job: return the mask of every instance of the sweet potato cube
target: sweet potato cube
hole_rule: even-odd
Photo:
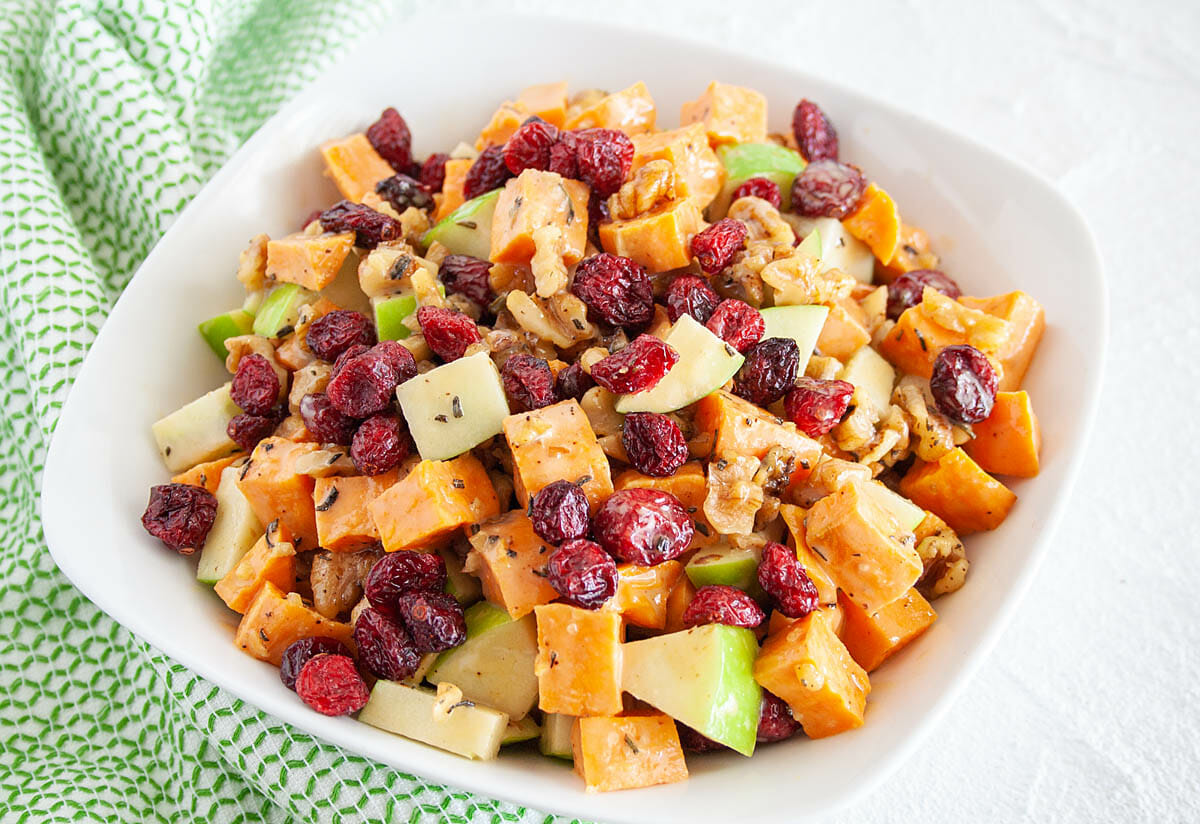
[[[831,575],[824,562],[807,544],[807,530],[805,524],[806,510],[801,507],[789,504],[782,504],[779,508],[779,512],[788,528],[793,540],[798,559],[817,589],[819,600],[822,605],[834,604],[837,600],[837,584]]]
[[[999,390],[1004,391],[1014,391],[1019,389],[1045,329],[1044,310],[1040,303],[1025,292],[1015,291],[1007,294],[984,298],[964,297],[959,301],[967,307],[979,310],[1008,321],[1010,328],[1009,338],[994,355],[1001,365]]]
[[[702,211],[714,199],[724,183],[724,167],[709,143],[703,124],[694,123],[670,131],[651,133],[634,136],[635,152],[631,174],[649,162],[660,159],[666,160],[673,166],[676,176],[676,191],[682,197],[691,198]]]
[[[480,134],[475,143],[475,148],[481,150],[493,145],[502,146],[529,116],[523,105],[510,101],[504,101],[493,114],[489,121],[481,130]]]
[[[582,258],[587,239],[589,188],[581,181],[566,179],[555,173],[527,168],[517,177],[508,181],[498,198],[492,225],[490,259],[495,262],[521,264],[529,263],[535,251],[533,232],[541,226],[557,225],[562,232],[564,243],[563,260],[570,266]]]
[[[296,459],[320,449],[318,444],[296,442],[277,437],[269,437],[259,442],[239,478],[238,486],[261,524],[268,524],[277,519],[292,535],[298,551],[314,549],[319,545],[315,517],[315,507],[312,495],[315,481],[311,476],[297,472]]]
[[[445,167],[445,176],[442,191],[442,197],[434,214],[433,221],[440,221],[465,202],[464,188],[466,175],[473,162],[469,159],[459,158],[447,160]]]
[[[917,305],[904,311],[893,328],[879,343],[879,352],[891,363],[901,371],[927,378],[931,376],[933,363],[938,353],[946,346],[964,344],[967,340],[965,333],[947,329],[936,323]]]
[[[901,524],[895,515],[881,504],[877,497],[868,493],[863,482],[854,482],[814,503],[807,516],[805,537],[808,544],[825,561],[832,576],[841,588],[865,609],[872,612],[906,593],[920,577],[924,567],[915,548],[915,535]]]
[[[671,560],[652,566],[644,566],[633,564],[622,564],[618,566],[618,582],[616,594],[604,607],[617,611],[627,623],[651,629],[663,629],[666,625],[668,599],[683,571],[683,566],[677,561]]]
[[[856,211],[844,219],[843,223],[849,233],[867,245],[880,263],[886,265],[894,258],[900,243],[901,222],[898,207],[888,193],[872,182],[867,188],[860,204]]]
[[[215,494],[220,482],[222,471],[236,460],[242,459],[245,455],[238,454],[195,465],[190,469],[171,478],[171,483],[186,484],[202,487],[211,493]]]
[[[855,661],[868,672],[872,672],[889,657],[920,635],[932,625],[937,616],[931,606],[917,590],[911,588],[904,596],[870,614],[842,592],[839,602],[845,615],[840,634],[840,638]]]
[[[609,611],[591,611],[560,603],[536,606],[535,610],[538,632],[538,653],[534,667],[539,681],[539,706],[542,711],[578,716],[612,715],[622,711],[621,689],[623,625],[620,614]]]
[[[591,105],[572,115],[566,123],[566,129],[602,128],[619,130],[631,135],[654,130],[657,108],[644,82],[639,81],[633,85],[621,91],[604,96]]]
[[[861,727],[870,685],[867,673],[856,663],[834,631],[830,609],[820,609],[784,627],[783,631],[767,636],[754,665],[754,675],[759,684],[788,703],[796,719],[810,738],[822,738]]]
[[[326,174],[332,179],[344,198],[358,203],[366,193],[373,192],[378,182],[395,174],[390,164],[378,154],[364,133],[356,133],[342,139],[327,142],[319,147],[326,166]]]
[[[355,649],[352,624],[329,620],[304,604],[298,592],[287,594],[270,582],[266,582],[245,612],[235,634],[235,644],[250,656],[279,666],[286,648],[299,639],[318,636],[328,636],[339,640],[351,650]]]
[[[843,303],[837,303],[831,306],[817,341],[816,347],[824,355],[846,361],[863,346],[868,344],[872,338],[863,324]]]
[[[709,141],[714,147],[721,144],[752,142],[767,142],[767,100],[761,93],[753,89],[720,83],[713,81],[698,99],[683,104],[680,116],[680,124],[700,123],[704,125]]]
[[[379,534],[369,508],[371,503],[399,480],[399,471],[394,470],[375,476],[334,476],[316,479],[313,494],[317,530],[320,546],[333,552],[354,552],[379,541]]]
[[[516,102],[518,107],[532,115],[537,116],[560,129],[564,125],[568,84],[564,81],[554,83],[540,84],[527,87],[521,91]]]
[[[821,606],[821,611],[825,614],[831,628],[840,637],[844,623],[844,613],[840,601],[835,599],[833,603]],[[803,619],[801,618],[791,618],[774,609],[770,614],[767,625],[767,636],[773,635],[785,631],[787,627]]]
[[[312,291],[317,291],[326,287],[334,280],[354,245],[355,237],[354,232],[313,234],[296,233],[280,239],[268,241],[266,272],[269,279],[281,282],[294,283]]]
[[[577,719],[572,729],[571,737],[575,771],[584,779],[587,792],[599,792],[637,788],[682,781],[689,776],[675,722],[663,713],[617,717],[594,717]]]
[[[579,483],[588,498],[593,513],[613,490],[608,460],[600,446],[584,411],[575,400],[570,399],[538,410],[511,415],[504,420],[503,430],[513,455],[515,492],[523,507],[527,507],[531,496],[553,481],[564,479]]]
[[[697,201],[686,197],[680,197],[632,219],[614,220],[600,225],[599,232],[602,247],[609,253],[631,258],[653,274],[687,266],[691,260],[690,242],[693,236],[705,227]]]
[[[469,453],[449,461],[423,460],[412,469],[407,476],[379,495],[368,507],[385,550],[389,552],[436,547],[445,542],[454,531],[498,514],[499,502],[490,478],[478,459]]]
[[[749,455],[761,459],[775,445],[790,451],[795,462],[791,483],[806,479],[820,459],[822,452],[819,444],[799,431],[791,422],[784,422],[751,403],[724,390],[717,390],[696,403],[694,423],[697,433],[712,433],[713,441],[712,455]]]
[[[665,623],[663,629],[667,632],[676,632],[685,629],[682,616],[695,596],[697,589],[686,574],[679,577],[668,596],[666,607]]]
[[[973,461],[961,447],[944,454],[938,461],[929,463],[918,461],[901,480],[900,491],[917,505],[937,515],[961,536],[974,532],[995,529],[1003,522],[1018,497]]]
[[[998,392],[992,412],[988,418],[973,425],[974,439],[963,446],[964,451],[987,473],[1023,477],[1035,477],[1039,471],[1042,440],[1039,422],[1033,411],[1027,391],[1022,390],[1015,392]]]
[[[481,523],[469,540],[472,547],[463,570],[479,576],[485,599],[507,610],[514,620],[524,617],[537,606],[556,600],[559,594],[545,579],[546,561],[556,547],[548,544],[535,533],[530,520],[523,510],[515,510]]]
[[[230,609],[243,614],[253,601],[264,584],[269,582],[283,591],[289,591],[295,583],[296,572],[295,551],[290,532],[278,522],[272,522],[267,531],[241,560],[215,584],[214,589]]]
[[[876,267],[876,283],[889,284],[903,273],[920,269],[937,269],[940,265],[940,259],[932,250],[932,245],[926,232],[919,228],[902,222],[900,228],[898,249],[890,262],[885,265]]]

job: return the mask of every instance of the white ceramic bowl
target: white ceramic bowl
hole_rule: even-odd
[[[903,761],[976,669],[1012,613],[1051,540],[1087,440],[1099,392],[1108,321],[1099,255],[1082,217],[1058,192],[1030,171],[961,136],[824,79],[704,45],[592,24],[505,17],[456,20],[454,54],[446,55],[444,38],[414,37],[412,21],[386,26],[264,125],[195,198],[154,249],[122,295],[86,359],[60,419],[47,460],[42,500],[45,533],[57,566],[97,605],[150,644],[259,708],[342,747],[428,778],[543,809],[609,822],[719,822],[814,818],[869,790]],[[322,176],[317,144],[364,127],[388,104],[401,109],[413,129],[418,157],[475,135],[499,102],[529,84],[562,78],[579,87],[621,88],[643,78],[657,100],[660,126],[674,127],[681,103],[698,95],[711,79],[752,86],[768,96],[772,130],[785,131],[795,102],[803,96],[818,100],[839,129],[842,157],[862,167],[895,197],[906,219],[929,230],[949,272],[969,294],[994,294],[1022,287],[1043,302],[1049,326],[1026,382],[1045,431],[1042,475],[1013,485],[1021,500],[999,531],[969,538],[971,574],[963,591],[935,603],[941,619],[924,637],[876,672],[864,728],[820,742],[799,739],[761,749],[751,761],[733,754],[691,759],[692,777],[684,784],[589,796],[566,766],[532,753],[508,754],[491,763],[470,762],[353,721],[314,714],[281,685],[274,669],[241,653],[231,644],[235,616],[191,574],[194,562],[173,555],[147,536],[138,522],[151,485],[167,479],[149,433],[150,423],[224,380],[222,368],[195,332],[195,323],[241,302],[241,289],[233,277],[238,253],[253,234],[293,231],[305,215],[337,198]]]

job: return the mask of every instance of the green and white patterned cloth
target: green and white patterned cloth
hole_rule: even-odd
[[[320,742],[248,706],[169,660],[101,613],[57,571],[46,548],[39,520],[38,494],[46,445],[81,361],[120,291],[166,227],[240,143],[358,36],[395,10],[385,4],[335,0],[89,0],[0,0],[0,350],[4,397],[0,419],[0,822],[70,820],[125,822],[357,821],[550,822],[556,818],[428,783]]]

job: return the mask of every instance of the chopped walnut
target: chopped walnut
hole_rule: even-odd
[[[259,234],[252,239],[247,248],[240,253],[237,274],[237,278],[243,285],[247,293],[264,288],[267,283],[266,271],[268,235],[264,234]]]
[[[577,360],[584,372],[590,375],[590,371],[593,365],[610,354],[607,348],[593,346],[588,348],[580,354]]]
[[[267,359],[276,375],[280,385],[279,399],[286,397],[288,386],[289,372],[279,363],[274,346],[269,339],[256,335],[242,335],[226,339],[225,344],[228,354],[225,365],[230,374],[235,374],[242,358],[250,354],[258,354]]]
[[[330,373],[332,368],[330,364],[314,361],[293,373],[292,385],[288,398],[289,409],[293,413],[298,413],[300,402],[305,395],[316,394],[324,392],[330,378]]]
[[[776,305],[804,305],[836,302],[850,295],[855,282],[854,278],[838,269],[821,270],[821,261],[806,254],[793,254],[786,258],[776,260],[764,267],[760,274],[763,281],[774,288]]]
[[[815,354],[810,357],[805,371],[806,377],[822,380],[835,380],[841,372],[843,367],[841,362],[835,358]]]
[[[599,386],[595,386],[587,390],[579,404],[587,416],[592,429],[599,438],[610,435],[620,435],[625,417],[616,411],[615,406],[617,395]]]
[[[765,492],[771,495],[779,495],[788,486],[795,467],[795,454],[777,445],[771,447],[761,461],[761,465],[754,476],[753,482],[763,487]]]
[[[597,441],[602,450],[608,458],[619,461],[623,463],[630,463],[629,458],[620,434],[612,434],[598,437]]]
[[[518,324],[526,331],[553,344],[564,350],[597,335],[597,330],[587,319],[587,309],[585,304],[571,293],[559,293],[547,298],[532,297],[523,291],[511,291],[506,300],[506,306]]]
[[[873,440],[868,446],[867,451],[860,456],[859,462],[871,468],[873,475],[877,475],[907,457],[910,453],[909,445],[910,435],[908,423],[902,410],[894,405],[889,407]]]
[[[441,307],[445,306],[446,299],[442,295],[436,273],[430,269],[419,265],[410,275],[410,280],[418,305]]]
[[[387,200],[374,191],[367,191],[363,196],[361,200],[362,204],[395,220],[400,220],[401,216],[396,211]],[[404,231],[404,236],[407,237],[408,233]]]
[[[893,392],[892,402],[906,414],[913,437],[911,446],[919,459],[931,462],[936,461],[955,447],[954,424],[936,409],[929,388],[928,381],[914,375],[904,375]]]
[[[995,353],[1008,338],[1010,333],[1010,324],[1005,320],[968,307],[926,285],[919,310],[935,323],[948,330],[965,333],[968,343],[984,352]]]
[[[454,293],[446,296],[443,303],[446,307],[465,314],[478,323],[482,316],[482,308],[472,300],[461,294]]]
[[[877,424],[881,416],[880,410],[876,409],[865,390],[857,386],[851,400],[851,408],[843,419],[830,433],[836,446],[846,452],[856,453],[868,445],[875,437]]]
[[[424,258],[435,267],[439,269],[444,259],[450,254],[450,250],[439,241],[432,241],[425,253]]]
[[[657,159],[645,164],[636,171],[632,177],[623,184],[619,191],[610,198],[609,207],[611,216],[618,220],[632,219],[651,211],[660,204],[674,199],[676,194],[676,177],[674,167],[670,162],[664,159]]]
[[[936,516],[929,514],[919,526],[916,534],[918,554],[921,558],[924,570],[916,585],[919,592],[930,600],[958,590],[965,582],[969,564],[965,556],[965,548],[955,531]]]
[[[411,244],[419,244],[421,239],[431,226],[429,216],[426,212],[414,206],[410,206],[398,216],[402,227],[404,238]]]
[[[511,476],[506,472],[491,470],[488,474],[498,499],[501,512],[506,512],[511,508],[514,494],[514,485]]]
[[[459,687],[448,681],[443,681],[438,684],[435,701],[432,708],[432,717],[435,722],[443,722],[449,718],[452,711],[460,706],[473,706],[472,702],[464,701],[463,692]]]
[[[776,247],[768,241],[748,241],[746,248],[736,252],[730,264],[713,284],[714,288],[722,297],[739,299],[757,308],[762,305],[764,298],[764,285],[761,275],[762,269],[776,258]]]
[[[740,455],[733,457],[719,457],[709,462],[707,470],[707,493],[703,507],[704,514],[712,528],[722,535],[751,533],[755,528],[755,515],[763,504],[765,496],[763,488],[753,480],[760,467],[760,460],[749,456]]]
[[[494,263],[489,271],[489,277],[493,291],[502,298],[512,291],[532,292],[534,288],[534,280],[530,266],[514,264]]]
[[[563,258],[565,250],[565,239],[561,227],[555,224],[545,224],[534,230],[532,236],[535,251],[530,263],[537,295],[542,298],[548,298],[564,289],[569,281],[568,271]]]
[[[363,596],[363,583],[372,566],[382,555],[382,550],[373,548],[357,552],[319,552],[313,557],[310,577],[314,608],[325,617],[334,620],[340,615],[351,610]]]
[[[418,370],[422,372],[426,371],[433,366],[432,361],[433,353],[420,332],[413,332],[415,333],[397,342],[407,348],[413,356],[418,366]],[[424,369],[421,368],[425,365]]]
[[[357,271],[360,288],[369,297],[383,297],[411,288],[411,275],[424,265],[435,270],[437,266],[423,261],[407,243],[397,242],[378,246],[361,259]]]
[[[746,225],[748,232],[748,240],[753,241],[767,240],[774,246],[785,246],[790,249],[794,247],[795,234],[791,227],[781,216],[778,210],[769,203],[759,198],[746,197],[736,200],[730,207],[726,216],[741,221]]]
[[[824,457],[818,463],[809,477],[794,489],[793,496],[797,504],[804,507],[810,507],[818,500],[836,492],[857,481],[871,480],[872,474],[870,468],[862,464],[831,457]]]

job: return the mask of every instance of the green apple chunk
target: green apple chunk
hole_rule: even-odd
[[[508,403],[497,368],[487,352],[477,352],[414,377],[399,386],[396,394],[413,439],[422,458],[428,460],[445,460],[454,458],[502,431],[502,422],[509,413]]]
[[[446,592],[456,599],[462,606],[467,606],[479,601],[482,596],[482,587],[478,578],[463,570],[464,562],[454,551],[447,547],[442,547],[437,551],[443,560],[447,573]]]
[[[318,298],[317,294],[296,284],[283,283],[273,289],[263,301],[254,317],[253,333],[265,337],[276,337],[294,327],[299,317],[299,311],[302,306],[313,302]]]
[[[656,385],[642,392],[620,396],[616,402],[616,410],[623,414],[640,411],[665,413],[688,406],[719,388],[732,378],[744,361],[744,357],[689,315],[684,313],[665,336],[665,342],[679,354],[680,359]]]
[[[747,756],[752,755],[755,747],[762,696],[761,689],[753,677],[753,665],[759,649],[754,633],[751,629],[715,624],[623,644],[623,689],[705,736]]]
[[[436,696],[433,691],[382,679],[376,682],[367,703],[359,713],[358,720],[384,730],[473,759],[488,760],[496,758],[510,719],[506,714],[492,708],[460,703],[445,716],[435,715]]]
[[[829,312],[828,307],[821,305],[793,305],[763,308],[761,312],[765,325],[764,338],[791,338],[796,342],[800,354],[798,374],[802,375],[814,349]]]
[[[724,216],[732,202],[732,194],[740,184],[753,177],[767,178],[779,185],[783,210],[790,208],[792,183],[795,177],[806,165],[799,153],[774,143],[743,143],[720,147],[717,152],[725,168],[726,178],[722,189],[709,207],[709,216],[712,221]]]
[[[412,334],[412,329],[405,321],[417,310],[417,301],[415,295],[400,295],[371,298],[378,340],[402,340]]]
[[[842,222],[834,218],[809,218],[791,214],[783,216],[797,233],[806,237],[814,231],[819,232],[823,240],[821,257],[823,271],[836,268],[849,274],[861,283],[871,283],[873,279],[875,258],[869,247],[849,233]]]
[[[874,480],[861,483],[860,490],[874,500],[879,506],[893,515],[903,528],[910,532],[915,532],[920,523],[924,520],[926,514],[923,509],[879,482]]]
[[[197,328],[201,336],[218,357],[223,360],[228,357],[229,352],[225,346],[224,341],[229,338],[247,334],[252,331],[255,316],[243,309],[235,309],[216,316],[200,323]]]
[[[757,570],[761,557],[761,548],[738,548],[722,542],[699,549],[685,565],[685,572],[694,586],[698,588],[709,585],[721,585],[734,587],[749,592],[757,591]]]
[[[425,678],[434,685],[447,681],[459,687],[466,699],[505,712],[512,720],[520,720],[527,715],[537,701],[538,684],[533,665],[537,654],[537,636],[535,620],[532,614],[515,621],[502,609],[483,600],[466,610],[467,640],[461,645],[441,654]]]
[[[216,493],[217,508],[215,519],[201,551],[197,571],[197,578],[201,583],[214,584],[233,568],[252,547],[265,530],[237,484],[238,476],[243,469],[239,466],[230,466],[223,469]]]
[[[839,375],[840,379],[846,381],[863,390],[874,406],[882,412],[888,408],[895,383],[895,369],[867,343],[852,355]]]
[[[491,243],[491,226],[496,205],[501,189],[496,189],[464,203],[426,232],[421,241],[426,248],[435,241],[442,243],[452,254],[462,254],[486,260],[489,256]]]
[[[169,471],[176,473],[184,471],[199,463],[212,460],[235,453],[240,448],[225,434],[229,421],[242,410],[230,398],[231,383],[226,384],[193,401],[154,423],[151,428],[164,463]]]
[[[532,717],[526,717],[516,721],[509,721],[501,745],[508,746],[533,740],[540,737],[541,729],[539,724]]]
[[[575,716],[553,713],[544,713],[539,742],[539,750],[543,755],[568,760],[573,760],[573,751],[571,741],[571,732],[576,720]]]

